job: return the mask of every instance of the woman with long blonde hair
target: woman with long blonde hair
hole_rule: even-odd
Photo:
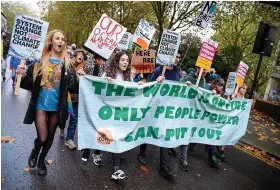
[[[29,166],[33,168],[37,165],[39,175],[44,175],[48,172],[45,163],[45,159],[48,152],[52,145],[55,132],[58,125],[66,120],[68,115],[67,95],[68,91],[75,93],[78,91],[78,84],[77,77],[73,68],[70,63],[68,55],[66,51],[66,40],[62,31],[58,30],[54,30],[47,33],[40,62],[41,63],[35,63],[29,67],[27,72],[24,67],[17,68],[17,73],[22,74],[21,87],[32,92],[31,98],[24,120],[24,124],[32,124],[34,120],[37,133],[37,137],[34,141],[34,146],[29,157],[28,162]],[[77,73],[78,75],[83,73]]]

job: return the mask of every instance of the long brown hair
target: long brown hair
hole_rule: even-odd
[[[85,65],[85,54],[83,50],[82,49],[78,49],[74,52],[73,56],[73,60],[72,58],[73,65],[76,71],[77,71],[81,68],[84,69]],[[80,63],[77,62],[77,57],[79,52],[81,52],[83,55],[83,61]]]
[[[65,38],[65,34],[60,30],[56,30],[58,29],[47,32],[46,40],[45,40],[42,54],[41,59],[39,64],[35,64],[34,67],[33,76],[34,82],[37,76],[38,75],[42,75],[41,87],[42,86],[43,86],[47,80],[48,72],[49,59],[51,55],[51,53],[52,47],[51,42],[55,33],[59,32],[63,34]],[[66,40],[65,43],[60,54],[60,59],[62,64],[63,62],[67,70],[70,66],[70,61],[69,57],[67,53],[66,46],[67,48]]]
[[[130,74],[131,76],[131,57],[129,53],[125,51],[121,51],[117,53],[112,57],[111,61],[107,67],[106,72],[107,70],[106,75],[108,77],[112,77],[110,78],[116,79],[116,76],[119,69],[119,65],[120,59],[123,55],[127,55],[129,58],[129,63],[127,68],[125,72],[124,70],[123,73],[124,81],[131,81]]]

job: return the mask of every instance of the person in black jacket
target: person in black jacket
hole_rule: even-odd
[[[78,86],[77,75],[84,75],[83,71],[76,74],[71,64],[66,51],[66,43],[64,35],[61,30],[54,30],[49,32],[48,32],[44,46],[40,63],[35,63],[29,67],[26,72],[23,66],[17,69],[17,73],[23,75],[20,86],[27,90],[32,91],[31,99],[28,106],[24,121],[24,124],[32,124],[34,120],[37,133],[37,137],[34,141],[34,146],[28,159],[28,163],[31,168],[35,168],[38,158],[38,175],[44,175],[48,172],[45,163],[45,158],[52,145],[55,132],[58,125],[67,119],[68,111],[67,97],[68,91],[71,93],[77,93],[78,89]]]

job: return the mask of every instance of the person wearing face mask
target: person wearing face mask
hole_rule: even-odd
[[[70,115],[69,126],[68,125],[66,140],[65,145],[69,147],[71,149],[76,149],[76,145],[73,140],[74,140],[74,137],[77,126],[78,118],[78,93],[74,93],[76,94],[71,94],[71,99],[73,107],[73,111],[74,111],[73,115]],[[84,59],[86,55],[85,54],[84,50],[80,49],[78,49],[74,52],[73,56],[72,63],[76,72],[84,72],[85,65],[85,61]]]
[[[167,66],[164,77],[160,75],[162,75],[162,71],[164,66],[160,66],[156,67],[152,74],[148,77],[148,82],[156,81],[161,82],[165,79],[176,81],[180,81],[181,77],[181,70],[178,64],[181,58],[182,54],[183,53],[179,50],[176,56],[175,62],[171,66]],[[160,147],[160,169],[159,174],[167,178],[172,180],[176,176],[173,172],[171,168],[172,167],[169,167],[167,159],[168,157],[167,153],[169,153],[173,155],[174,156],[178,155],[177,154],[175,150],[171,148],[167,149],[167,148]],[[147,145],[146,144],[142,144],[141,146],[140,144],[140,151],[138,156],[138,160],[140,164],[145,165],[147,164],[146,157],[146,149]]]
[[[120,51],[112,56],[112,58],[110,61],[106,70],[106,73],[102,74],[102,78],[103,77],[109,81],[114,81],[112,80],[121,81],[131,81],[131,59],[129,55],[126,51]],[[126,176],[124,172],[120,169],[120,166],[121,154],[117,153],[112,153],[113,163],[114,168],[111,177],[112,180],[122,180],[126,178]],[[102,165],[102,162],[100,154],[100,150],[95,150],[93,154],[94,164],[98,166]]]
[[[46,39],[43,48],[43,52],[41,58],[40,63],[35,63],[29,66],[27,72],[25,67],[18,66],[17,74],[22,74],[22,78],[20,86],[22,88],[32,92],[30,101],[24,120],[24,124],[31,124],[35,122],[37,137],[34,141],[34,146],[29,157],[28,162],[29,167],[34,168],[37,164],[39,176],[47,174],[47,168],[45,163],[45,159],[52,145],[56,129],[58,125],[66,120],[68,115],[68,110],[67,97],[68,91],[71,93],[77,93],[78,89],[78,84],[77,75],[83,75],[83,72],[77,72],[76,74],[74,69],[71,65],[66,49],[66,41],[63,32],[59,30],[54,30],[47,33]]]

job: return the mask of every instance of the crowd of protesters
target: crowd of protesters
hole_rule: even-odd
[[[109,81],[115,80],[120,81],[128,81],[137,83],[141,85],[146,82],[170,80],[184,83],[187,85],[196,84],[198,78],[200,67],[189,68],[186,72],[181,70],[180,63],[182,57],[182,53],[179,49],[174,64],[166,67],[165,75],[162,76],[163,66],[157,66],[152,73],[148,75],[141,73],[137,73],[131,64],[131,56],[129,52],[125,51],[115,51],[107,61],[98,55],[87,51],[82,48],[78,49],[74,43],[67,48],[66,38],[63,32],[59,30],[53,30],[48,33],[46,38],[40,63],[29,63],[28,66],[21,66],[19,58],[13,57],[8,58],[7,53],[7,43],[4,47],[3,56],[1,57],[2,75],[3,81],[6,80],[5,76],[7,61],[9,61],[12,72],[12,84],[14,88],[16,81],[16,73],[23,76],[20,84],[21,88],[31,91],[31,97],[24,120],[25,125],[35,123],[37,133],[37,137],[34,141],[34,145],[28,159],[28,163],[31,168],[38,167],[38,174],[43,175],[47,174],[47,170],[45,159],[52,145],[57,127],[59,126],[60,130],[59,134],[62,139],[65,139],[65,145],[74,150],[77,147],[74,141],[74,137],[76,132],[78,119],[79,89],[79,76],[88,75],[102,77]],[[228,99],[239,98],[245,98],[247,87],[245,83],[239,87],[237,94],[232,96],[224,96],[225,81],[212,69],[208,71],[204,70],[198,86],[206,89],[220,96]],[[168,154],[177,156],[176,150],[172,148],[166,148],[160,147],[160,175],[170,179],[174,179],[175,175],[169,164]],[[219,168],[221,161],[228,162],[225,152],[225,147],[216,147],[212,145],[205,145],[205,150],[208,154],[208,163],[215,168]],[[191,143],[188,145],[180,145],[179,166],[185,171],[189,171],[187,156],[189,154],[195,156],[195,144]],[[111,179],[116,180],[121,180],[126,178],[125,172],[121,168],[121,154],[116,153],[112,153],[113,169]],[[145,165],[149,164],[146,158],[146,144],[141,144],[138,159],[140,164]],[[100,150],[93,150],[92,154],[93,162],[96,166],[102,166],[102,158]],[[88,161],[91,153],[91,149],[84,149],[82,155],[82,161]]]

